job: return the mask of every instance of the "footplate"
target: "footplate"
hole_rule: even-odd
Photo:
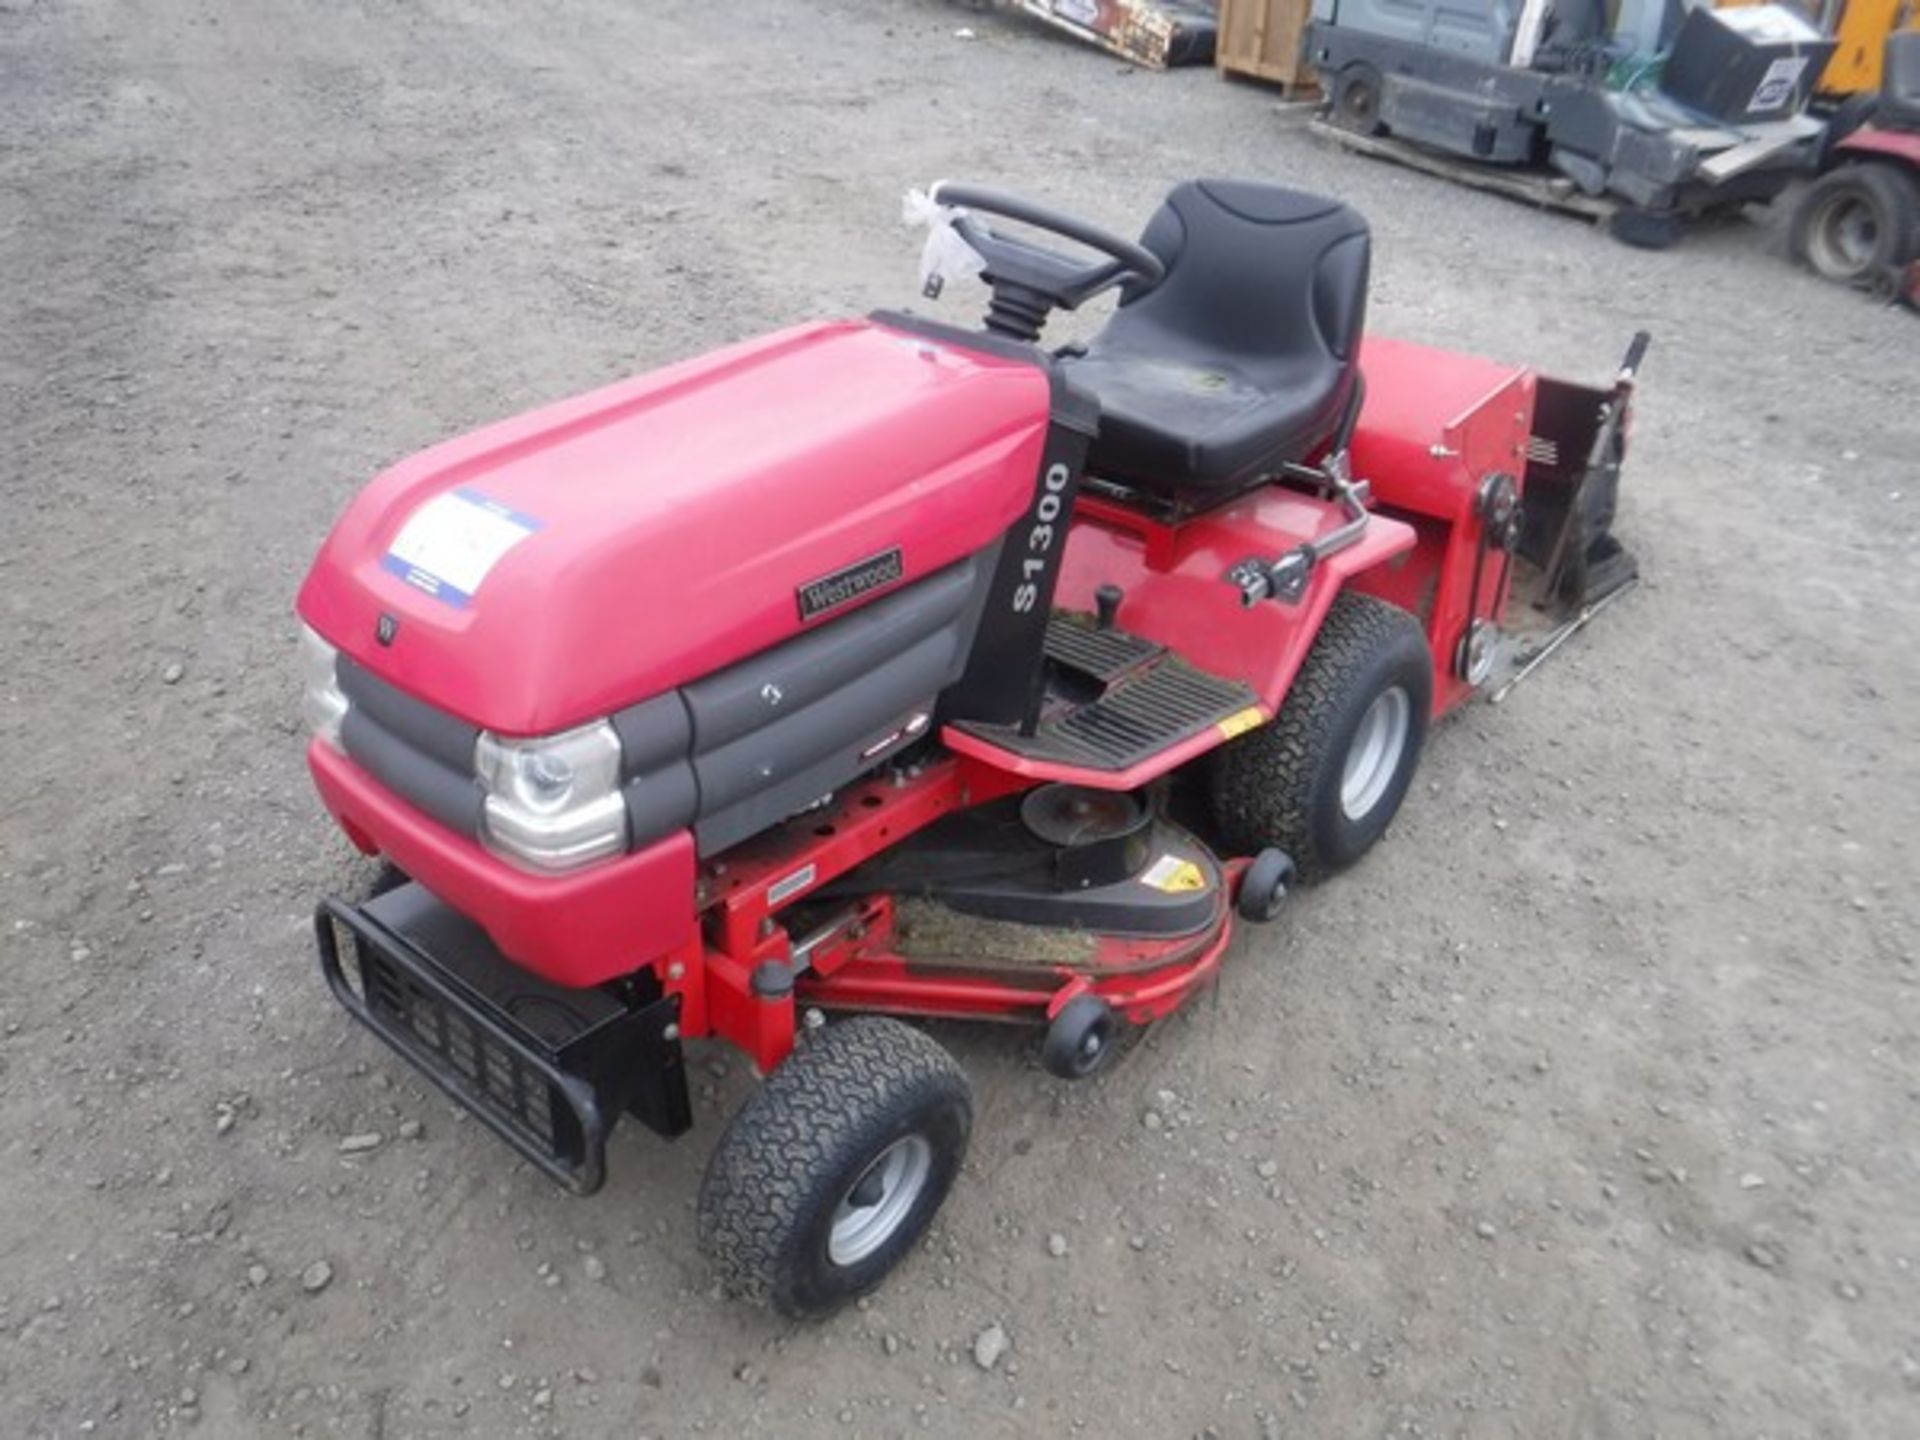
[[[1074,695],[1072,685],[1050,686],[1037,724],[1029,734],[1014,726],[960,722],[956,728],[1021,757],[1100,771],[1121,772],[1255,705],[1257,697],[1245,683],[1212,675],[1193,666],[1159,645],[1122,631],[1094,629],[1077,616],[1056,616],[1049,627],[1045,651],[1051,664],[1068,672],[1068,681],[1086,680],[1098,686],[1097,696]]]
[[[669,1136],[689,1127],[690,1111],[677,1031],[678,1000],[660,997],[646,975],[633,982],[631,995],[556,987],[518,968],[500,954],[480,928],[410,883],[358,907],[328,899],[316,911],[315,926],[322,971],[343,1006],[433,1083],[549,1177],[575,1194],[590,1194],[604,1183],[606,1139],[623,1108]]]

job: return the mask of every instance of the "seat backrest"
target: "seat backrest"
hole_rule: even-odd
[[[1346,366],[1355,359],[1363,329],[1370,259],[1370,234],[1364,218],[1341,202],[1286,188],[1241,181],[1205,180],[1184,182],[1172,192],[1144,230],[1140,242],[1166,262],[1167,275],[1156,287],[1124,293],[1102,341],[1165,351],[1173,341],[1235,359],[1257,374],[1261,363],[1319,359]]]
[[[1882,94],[1905,109],[1920,107],[1920,28],[1891,32],[1885,41]]]

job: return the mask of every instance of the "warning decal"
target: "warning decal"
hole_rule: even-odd
[[[1205,874],[1197,863],[1173,854],[1164,854],[1143,872],[1140,878],[1143,884],[1168,894],[1198,891],[1206,888]]]

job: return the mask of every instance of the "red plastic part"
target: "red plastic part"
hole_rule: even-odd
[[[1166,943],[1103,937],[1086,969],[1038,966],[1018,972],[971,970],[963,965],[936,966],[903,957],[890,948],[891,932],[878,932],[830,976],[803,975],[798,992],[803,1001],[833,1008],[941,1018],[1046,1021],[1077,994],[1099,995],[1130,1023],[1145,1024],[1170,1014],[1212,977],[1233,933],[1224,896],[1217,922],[1196,936]]]
[[[1920,183],[1920,131],[1890,130],[1868,123],[1853,131],[1834,146],[1828,169],[1837,160],[1882,159],[1901,163],[1913,169],[1915,181]]]
[[[1202,516],[1173,527],[1132,509],[1085,495],[1077,502],[1055,604],[1092,612],[1099,587],[1112,583],[1126,592],[1116,619],[1120,628],[1167,645],[1191,663],[1218,676],[1245,680],[1257,697],[1251,710],[1167,748],[1125,771],[1099,771],[1017,755],[976,736],[948,728],[941,738],[951,749],[1031,782],[1056,781],[1112,790],[1135,790],[1274,716],[1339,588],[1361,571],[1380,565],[1415,544],[1414,530],[1388,517],[1372,523],[1357,544],[1331,555],[1316,568],[1303,596],[1297,603],[1245,606],[1226,572],[1249,557],[1271,559],[1342,524],[1339,507],[1306,494],[1265,487]]]
[[[1474,690],[1454,672],[1453,657],[1471,617],[1502,621],[1506,608],[1499,552],[1489,553],[1475,594],[1472,571],[1483,528],[1475,508],[1481,482],[1495,472],[1511,476],[1522,498],[1536,387],[1534,374],[1526,369],[1389,339],[1367,339],[1360,358],[1368,386],[1366,405],[1351,448],[1354,474],[1370,481],[1379,513],[1407,523],[1418,533],[1417,545],[1390,564],[1373,567],[1355,578],[1355,588],[1399,604],[1423,620],[1434,665],[1434,715],[1445,714],[1472,696]]]
[[[323,803],[362,850],[382,853],[436,896],[481,925],[506,955],[536,974],[561,985],[580,987],[602,983],[656,962],[694,938],[694,849],[691,835],[684,831],[635,853],[564,876],[536,876],[514,868],[398,799],[346,756],[316,740],[307,748],[308,764]]]
[[[371,483],[350,505],[321,550],[296,602],[300,615],[326,639],[380,676],[470,723],[511,735],[543,734],[595,720],[773,645],[799,630],[797,587],[897,547],[906,584],[986,546],[1007,530],[1029,501],[1049,419],[1050,382],[1038,366],[931,343],[863,321],[805,326],[731,348],[485,428],[401,462]],[[427,501],[455,489],[483,496],[540,526],[500,558],[465,605],[427,594],[382,564],[402,526]],[[398,621],[389,645],[375,640],[382,614]]]

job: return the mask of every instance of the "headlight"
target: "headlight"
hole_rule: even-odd
[[[342,749],[340,729],[348,704],[337,678],[338,651],[309,627],[302,625],[300,639],[301,660],[305,683],[303,714],[312,734],[337,749]]]
[[[612,725],[604,721],[539,739],[504,739],[482,731],[475,749],[475,770],[486,793],[482,838],[494,852],[526,869],[547,872],[565,871],[624,850],[627,836],[627,811],[620,785],[622,751]]]

